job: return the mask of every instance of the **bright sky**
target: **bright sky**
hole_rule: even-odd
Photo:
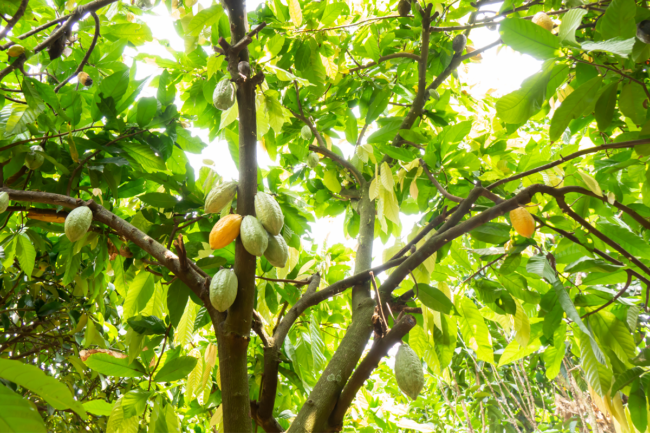
[[[490,92],[495,97],[501,96],[519,88],[524,79],[540,70],[542,63],[529,56],[520,54],[507,47],[491,48],[483,54],[480,63],[470,63],[459,68],[460,79],[470,87],[466,89],[473,97],[480,99]],[[154,40],[138,50],[167,58],[174,59],[157,40],[167,40],[173,49],[180,51],[184,49],[184,42],[175,32],[172,20],[163,4],[142,17],[152,29]],[[215,162],[218,173],[226,179],[238,179],[238,171],[232,159],[223,155],[229,155],[226,143],[218,140],[210,141],[206,130],[192,129],[193,133],[201,137],[208,146],[201,155],[187,154],[197,174],[205,158]],[[355,248],[356,240],[346,239],[343,230],[343,214],[337,217],[319,221],[312,228],[312,236],[319,245],[326,239],[328,245],[342,243],[351,248]],[[476,49],[496,40],[499,36],[498,31],[490,31],[486,27],[473,30],[470,36]],[[158,75],[161,71],[156,66],[139,62],[138,79]],[[406,216],[402,214],[402,236],[406,237],[420,217],[416,215]],[[258,164],[264,169],[276,165],[261,147],[258,147]],[[384,248],[379,240],[375,245],[374,265],[381,265],[381,254]],[[339,146],[346,155],[351,155],[354,146],[342,142]],[[248,1],[248,10],[254,10],[263,0]],[[194,7],[196,13],[199,3],[208,8],[212,0],[200,0]],[[156,89],[147,88],[145,94],[155,94]],[[490,9],[498,10],[501,4],[493,4]],[[393,245],[395,239],[391,239],[386,246]],[[125,54],[136,55],[135,50]]]

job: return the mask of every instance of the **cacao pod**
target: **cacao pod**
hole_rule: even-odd
[[[537,12],[532,19],[532,22],[549,31],[553,30],[554,24],[552,20],[546,13],[542,12]]]
[[[396,380],[400,390],[413,400],[416,400],[424,385],[424,376],[421,363],[416,353],[406,344],[401,344],[396,355],[394,369]]]
[[[320,159],[319,155],[317,153],[313,152],[311,153],[310,153],[307,159],[307,164],[310,168],[314,169],[318,166]]]
[[[289,252],[288,247],[282,235],[275,236],[267,232],[268,238],[268,246],[264,253],[264,256],[272,266],[279,268],[285,268],[289,256]]]
[[[228,269],[222,269],[211,279],[209,294],[212,306],[219,312],[225,312],[234,302],[237,296],[238,280],[234,272]]]
[[[650,20],[643,20],[637,25],[637,29],[636,34],[637,38],[643,42],[643,43],[650,44]]]
[[[7,51],[8,56],[13,57],[18,57],[24,53],[25,52],[25,48],[21,45],[12,45]]]
[[[255,197],[255,209],[258,220],[266,230],[274,236],[279,235],[284,223],[284,217],[280,207],[276,200],[271,196],[262,192],[258,192]]]
[[[209,241],[211,249],[218,249],[223,248],[232,242],[239,235],[242,219],[242,215],[230,214],[220,219],[215,225],[211,231],[209,237]]]
[[[141,9],[142,10],[148,10],[152,8],[153,6],[153,4],[151,0],[136,0],[135,5],[137,7]]]
[[[6,211],[8,207],[9,203],[9,197],[8,193],[4,192],[0,192],[0,213],[2,213]]]
[[[261,223],[254,216],[248,215],[243,218],[241,223],[240,232],[242,243],[247,252],[258,257],[263,255],[268,246],[268,236]]]
[[[515,209],[510,212],[510,219],[513,227],[517,233],[524,237],[529,238],[532,236],[535,230],[535,222],[531,214],[523,207],[518,207],[520,208]]]
[[[39,152],[42,152],[42,148],[38,145],[30,146],[30,151],[25,157],[25,166],[33,171],[38,169],[43,164],[44,160],[44,156]]]
[[[429,97],[433,99],[438,100],[440,99],[440,96],[436,89],[428,89]]]
[[[398,4],[398,12],[401,17],[408,17],[411,11],[411,4],[409,0],[400,0]]]
[[[301,135],[304,140],[311,140],[312,138],[312,132],[308,125],[306,125],[302,127],[301,131]]]
[[[85,72],[84,73],[83,71],[79,73],[77,77],[79,82],[84,86],[88,86],[86,87],[92,86],[93,82],[92,78]]]
[[[455,53],[459,54],[463,51],[465,47],[467,42],[467,37],[463,34],[459,34],[453,39],[452,43],[452,47]]]
[[[87,206],[81,206],[71,211],[67,216],[65,220],[64,229],[66,235],[71,242],[75,242],[83,237],[89,229],[93,219],[92,211]]]
[[[227,110],[233,106],[235,102],[235,95],[233,85],[227,78],[223,78],[217,85],[214,91],[213,96],[213,103],[216,108],[223,111]]]
[[[237,181],[231,181],[229,182],[225,182],[212,189],[208,194],[205,201],[204,209],[205,213],[218,213],[235,197],[237,190]]]

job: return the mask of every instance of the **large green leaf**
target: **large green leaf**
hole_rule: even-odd
[[[560,106],[555,112],[551,120],[551,125],[549,131],[549,139],[555,141],[559,139],[565,131],[572,120],[580,118],[588,107],[592,104],[596,97],[602,81],[602,77],[598,76],[588,81],[577,88],[568,96],[564,100]]]
[[[467,345],[476,351],[478,359],[488,362],[494,363],[493,351],[488,329],[482,316],[473,301],[469,298],[463,297],[458,303],[457,308],[461,316],[460,323],[461,332]]]
[[[43,420],[36,409],[25,399],[5,386],[4,384],[0,384],[0,419],[0,431],[8,433],[45,433],[46,431]]]
[[[155,382],[171,382],[183,379],[193,370],[197,362],[197,359],[191,356],[183,356],[174,359],[165,364],[156,374],[153,379]]]
[[[439,289],[426,284],[418,284],[417,291],[420,301],[427,307],[433,310],[446,314],[450,314],[453,310],[455,314],[458,314],[451,300]]]
[[[575,8],[568,11],[562,18],[562,22],[558,31],[558,36],[559,42],[571,45],[577,45],[577,42],[575,38],[575,33],[581,23],[582,19],[588,12],[586,9]]]
[[[74,399],[68,387],[56,379],[47,375],[40,369],[36,366],[25,364],[19,361],[4,359],[0,358],[0,377],[15,383],[35,393],[53,407],[60,410],[71,409],[84,419],[87,415],[82,405]]]
[[[598,20],[596,30],[601,33],[603,40],[619,37],[626,39],[635,37],[636,31],[635,22],[636,8],[634,0],[613,0],[607,8],[601,19]]]
[[[491,244],[502,244],[506,242],[510,239],[510,226],[503,223],[498,223],[490,222],[476,228],[469,233],[474,239]]]
[[[136,360],[130,363],[127,358],[118,358],[106,353],[95,353],[88,357],[85,363],[89,368],[107,376],[122,377],[139,377],[143,375],[145,371],[144,367],[140,362]]]
[[[507,18],[501,24],[499,30],[503,43],[510,46],[516,50],[542,60],[554,57],[556,51],[559,47],[558,38],[548,31],[528,20],[513,18]]]

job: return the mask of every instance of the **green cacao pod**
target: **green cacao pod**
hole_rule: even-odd
[[[33,171],[38,169],[43,164],[44,160],[44,156],[39,152],[42,152],[42,148],[38,145],[30,146],[30,151],[25,157],[25,166]]]
[[[264,256],[272,266],[279,268],[285,268],[289,255],[288,246],[284,239],[282,235],[275,236],[267,232],[268,236],[268,246],[265,252],[264,251]]]
[[[209,292],[210,300],[213,307],[220,312],[225,312],[234,302],[237,296],[238,280],[234,272],[228,269],[222,269],[212,278]]]
[[[216,108],[223,111],[227,110],[233,106],[235,101],[235,95],[233,86],[227,78],[223,78],[217,85],[214,91],[213,96],[213,103]]]
[[[142,10],[148,10],[152,8],[153,7],[153,3],[152,0],[136,0],[135,5],[137,7],[141,9]]]
[[[435,99],[435,100],[439,100],[440,98],[440,96],[436,89],[430,89],[428,90],[429,96],[429,97]]]
[[[240,228],[240,235],[243,245],[247,252],[258,257],[263,255],[268,246],[268,236],[262,225],[258,219],[250,215],[248,215],[243,218]]]
[[[280,207],[276,200],[271,196],[262,192],[258,192],[255,197],[255,209],[258,220],[266,230],[274,236],[279,235],[284,223],[284,217]]]
[[[90,227],[93,217],[92,211],[87,206],[81,206],[71,211],[65,219],[64,230],[66,235],[71,242],[74,242],[82,238],[86,233]]]
[[[317,153],[313,152],[311,153],[310,153],[307,159],[307,164],[310,168],[314,169],[318,166],[320,159],[319,155]]]
[[[25,52],[25,48],[21,45],[12,45],[7,51],[8,56],[13,57],[18,57],[24,53]]]
[[[237,190],[237,181],[229,181],[221,184],[211,190],[206,197],[204,208],[205,213],[218,213],[235,197]]]
[[[421,363],[416,353],[406,344],[401,344],[396,355],[394,370],[397,383],[401,391],[413,400],[417,398],[424,385],[424,376]]]
[[[311,140],[312,138],[312,132],[308,125],[306,125],[302,127],[301,131],[301,135],[303,139],[307,140]]]
[[[9,203],[9,197],[8,193],[4,192],[0,192],[0,213],[1,213],[5,212],[8,207]]]

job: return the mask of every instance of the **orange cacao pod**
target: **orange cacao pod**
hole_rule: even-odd
[[[220,219],[215,225],[211,231],[209,237],[209,241],[211,249],[219,249],[224,247],[237,238],[240,232],[240,228],[242,220],[242,216],[237,214],[230,214]]]
[[[524,237],[529,238],[532,236],[535,230],[535,223],[533,217],[524,207],[520,207],[515,209],[510,212],[510,217],[513,228],[515,229],[517,233]]]

